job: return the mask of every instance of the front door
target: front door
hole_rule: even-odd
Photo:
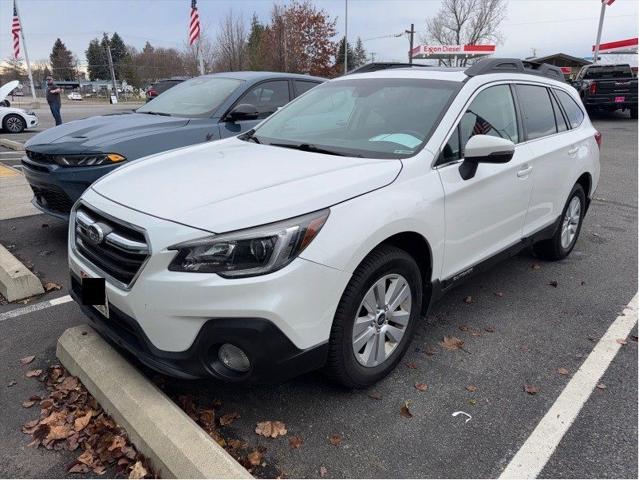
[[[517,145],[521,141],[515,106],[510,86],[506,84],[487,87],[477,94],[463,115],[441,153],[438,170],[445,194],[445,219],[446,223],[444,260],[440,278],[448,279],[465,271],[469,268],[520,241],[532,187],[530,176],[530,150],[526,144]],[[464,181],[458,171],[463,157],[463,149],[469,138],[475,134],[493,135],[512,140],[516,145],[514,157],[506,164],[480,164],[474,177]]]

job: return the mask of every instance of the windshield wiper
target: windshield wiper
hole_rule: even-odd
[[[346,156],[346,154],[337,151],[319,147],[315,145],[306,143],[298,144],[269,143],[269,145],[300,150],[309,152],[325,154],[339,156]],[[352,156],[358,156],[357,154]]]
[[[150,115],[167,116],[171,117],[171,114],[162,112],[146,111],[137,111],[137,113],[150,114]]]
[[[251,129],[242,135],[242,140],[253,141],[254,143],[261,144],[259,140],[255,135],[255,129]]]

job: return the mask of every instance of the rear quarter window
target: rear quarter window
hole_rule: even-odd
[[[516,86],[518,96],[522,109],[522,118],[526,134],[527,140],[531,140],[557,133],[557,129],[549,92],[546,87],[540,86],[519,84]]]
[[[555,89],[554,91],[566,114],[571,128],[575,128],[579,126],[583,121],[585,115],[582,110],[573,98],[567,93],[561,90]]]

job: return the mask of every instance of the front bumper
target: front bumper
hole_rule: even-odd
[[[29,129],[37,127],[39,124],[39,120],[37,116],[38,115],[27,115],[26,117],[27,127],[25,128]]]
[[[100,196],[91,189],[81,199],[93,208],[145,230],[152,253],[133,284],[127,290],[106,279],[106,290],[111,318],[107,319],[92,307],[82,307],[92,322],[105,337],[134,355],[151,368],[176,376],[195,378],[210,376],[226,380],[279,381],[323,365],[334,314],[350,275],[342,271],[299,258],[281,270],[267,275],[237,279],[226,279],[214,274],[172,272],[167,269],[176,252],[166,248],[178,242],[202,237],[205,233],[200,230],[153,217],[127,208]],[[246,375],[237,375],[212,363],[217,357],[217,348],[224,343],[231,343],[241,348],[248,355],[252,368]],[[73,236],[71,230],[69,256],[74,296],[79,299],[81,288],[79,279],[83,276],[98,277],[103,276],[73,248]]]

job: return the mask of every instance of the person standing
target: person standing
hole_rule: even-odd
[[[55,120],[56,127],[62,123],[60,111],[61,107],[61,95],[60,95],[63,91],[63,89],[56,85],[53,80],[53,77],[47,76],[46,80],[47,82],[46,97],[52,114]]]

